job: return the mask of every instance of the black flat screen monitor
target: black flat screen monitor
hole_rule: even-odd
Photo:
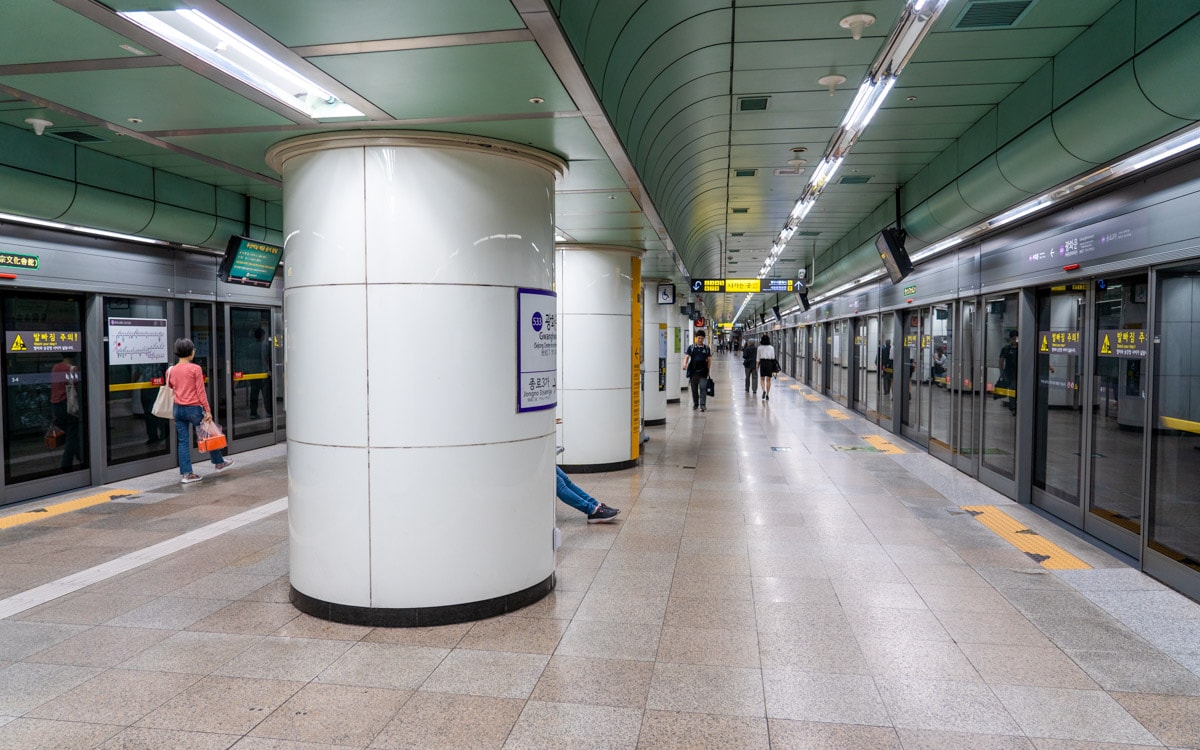
[[[898,284],[914,269],[904,246],[904,233],[900,230],[889,228],[885,228],[876,239],[875,243],[889,277],[893,284]]]
[[[224,257],[218,269],[218,278],[225,283],[262,287],[271,287],[283,252],[281,247],[250,238],[239,236],[232,236],[228,243]]]
[[[778,321],[782,321],[782,317],[780,313],[779,305],[772,305],[772,311],[776,320]]]
[[[795,293],[796,298],[804,311],[808,311],[811,307],[809,302],[807,288],[802,290],[797,290]]]

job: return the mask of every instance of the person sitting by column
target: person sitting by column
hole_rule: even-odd
[[[587,523],[610,523],[615,521],[615,517],[620,513],[619,509],[612,508],[598,501],[572,482],[568,476],[561,468],[556,466],[557,484],[556,493],[559,500],[587,515]]]

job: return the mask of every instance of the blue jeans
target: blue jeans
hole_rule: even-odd
[[[586,514],[592,514],[601,504],[572,482],[562,470],[556,466],[557,482],[556,492],[559,499],[570,506]]]
[[[179,466],[181,475],[191,474],[193,470],[190,454],[189,425],[199,426],[203,422],[204,408],[199,405],[183,405],[175,404],[174,409],[174,416],[177,433],[177,445]],[[221,450],[214,450],[210,452],[210,457],[213,464],[218,466],[224,463],[224,458]]]

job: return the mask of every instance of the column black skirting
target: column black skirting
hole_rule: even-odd
[[[311,597],[291,587],[289,601],[300,611],[317,618],[344,624],[378,627],[422,627],[446,625],[485,619],[512,612],[536,602],[551,592],[555,588],[556,576],[553,572],[546,579],[521,591],[486,600],[454,605],[408,608],[375,608],[331,603]]]
[[[645,420],[644,424],[647,426],[658,426],[666,424],[666,417],[659,419],[653,419]]]
[[[639,465],[641,459],[633,459],[629,460],[600,464],[589,464],[569,465],[563,464],[559,466],[564,472],[571,473],[599,473],[612,471],[616,471],[633,468]]]
[[[676,403],[680,403],[681,399],[682,398],[676,398],[672,399],[667,399],[667,403],[670,404]]]

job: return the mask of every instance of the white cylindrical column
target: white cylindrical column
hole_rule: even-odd
[[[667,397],[666,384],[667,326],[665,319],[666,306],[657,303],[657,294],[658,280],[650,280],[643,283],[644,336],[643,341],[644,378],[643,385],[643,412],[646,426],[662,425],[666,423],[666,401]]]
[[[559,444],[565,448],[558,460],[568,472],[609,471],[637,465],[640,454],[641,401],[640,368],[643,333],[641,303],[641,249],[595,245],[559,244],[557,264],[559,325],[558,413],[562,420],[559,430]]]
[[[541,411],[519,411],[520,366],[516,343],[530,321],[518,320],[518,302],[541,292],[543,331],[554,317],[553,183],[565,166],[555,157],[525,147],[488,139],[424,132],[362,131],[305,136],[278,144],[268,152],[268,162],[284,176],[285,318],[287,348],[289,512],[292,600],[301,611],[334,621],[397,626],[430,625],[491,617],[535,601],[553,588],[554,464],[553,390]],[[412,330],[427,331],[414,351]]]
[[[682,377],[682,362],[683,352],[686,348],[686,331],[682,328],[683,317],[679,310],[680,305],[676,303],[666,308],[668,325],[667,376],[667,403],[679,403]]]

